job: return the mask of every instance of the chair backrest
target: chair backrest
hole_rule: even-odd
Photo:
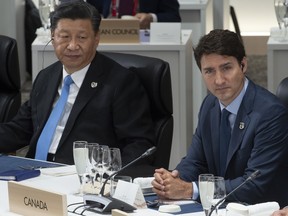
[[[120,64],[128,69],[137,73],[143,85],[147,92],[148,96],[150,100],[150,107],[153,121],[155,125],[156,145],[157,148],[154,161],[152,165],[156,167],[162,167],[168,169],[170,158],[171,148],[172,144],[173,128],[173,119],[172,92],[171,83],[170,68],[168,63],[160,59],[131,54],[115,53],[107,52],[103,52],[103,54],[111,58]]]
[[[7,36],[0,35],[0,122],[4,122],[8,121],[17,113],[19,108],[21,104],[20,81],[20,76],[19,65],[17,44],[16,40]]]
[[[278,86],[276,92],[276,96],[283,102],[286,107],[288,107],[288,77],[287,77],[283,79]]]

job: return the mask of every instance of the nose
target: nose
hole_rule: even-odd
[[[68,49],[73,50],[80,48],[79,47],[79,45],[76,39],[77,38],[72,38],[69,43],[68,45]]]
[[[225,81],[225,79],[224,74],[219,71],[216,71],[215,78],[215,84],[220,85],[222,85]]]

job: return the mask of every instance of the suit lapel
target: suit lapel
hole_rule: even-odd
[[[238,111],[233,130],[229,146],[227,161],[226,167],[230,162],[233,156],[240,147],[242,143],[243,137],[244,136],[246,132],[250,122],[250,118],[249,115],[252,111],[255,95],[255,86],[250,79],[246,92],[244,96],[241,104]]]
[[[50,76],[45,77],[46,81],[41,83],[41,88],[39,88],[39,91],[36,96],[36,101],[43,101],[38,103],[37,104],[37,110],[38,110],[36,114],[40,125],[41,131],[44,126],[51,112],[56,95],[57,95],[58,87],[62,77],[62,64],[58,64],[51,70],[55,70],[57,72],[52,72],[48,75]]]
[[[97,92],[99,88],[103,84],[99,82],[99,78],[103,73],[104,71],[100,64],[102,56],[101,56],[97,52],[97,58],[95,57],[90,66],[84,79],[76,99],[68,119],[64,130],[59,144],[59,148],[61,146],[71,131],[79,114],[85,106],[91,99],[96,92]]]

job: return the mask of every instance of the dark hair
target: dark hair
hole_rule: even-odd
[[[55,30],[60,19],[68,18],[73,20],[78,19],[90,19],[95,33],[98,32],[101,21],[101,17],[99,13],[96,8],[88,3],[87,3],[82,0],[73,0],[75,1],[71,1],[63,3],[62,3],[56,7],[54,11],[50,14],[51,30],[53,31]]]
[[[216,29],[211,31],[206,35],[201,38],[197,46],[194,50],[194,55],[197,65],[201,70],[201,66],[200,62],[203,55],[214,54],[224,55],[228,56],[232,56],[236,58],[240,65],[242,60],[246,56],[244,46],[242,42],[242,41],[237,34],[228,30]]]

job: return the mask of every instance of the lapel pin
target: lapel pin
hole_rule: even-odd
[[[239,126],[239,130],[240,128],[241,130],[244,129],[245,125],[244,122],[240,122]]]
[[[92,88],[96,88],[97,86],[97,82],[91,82],[91,86]]]

